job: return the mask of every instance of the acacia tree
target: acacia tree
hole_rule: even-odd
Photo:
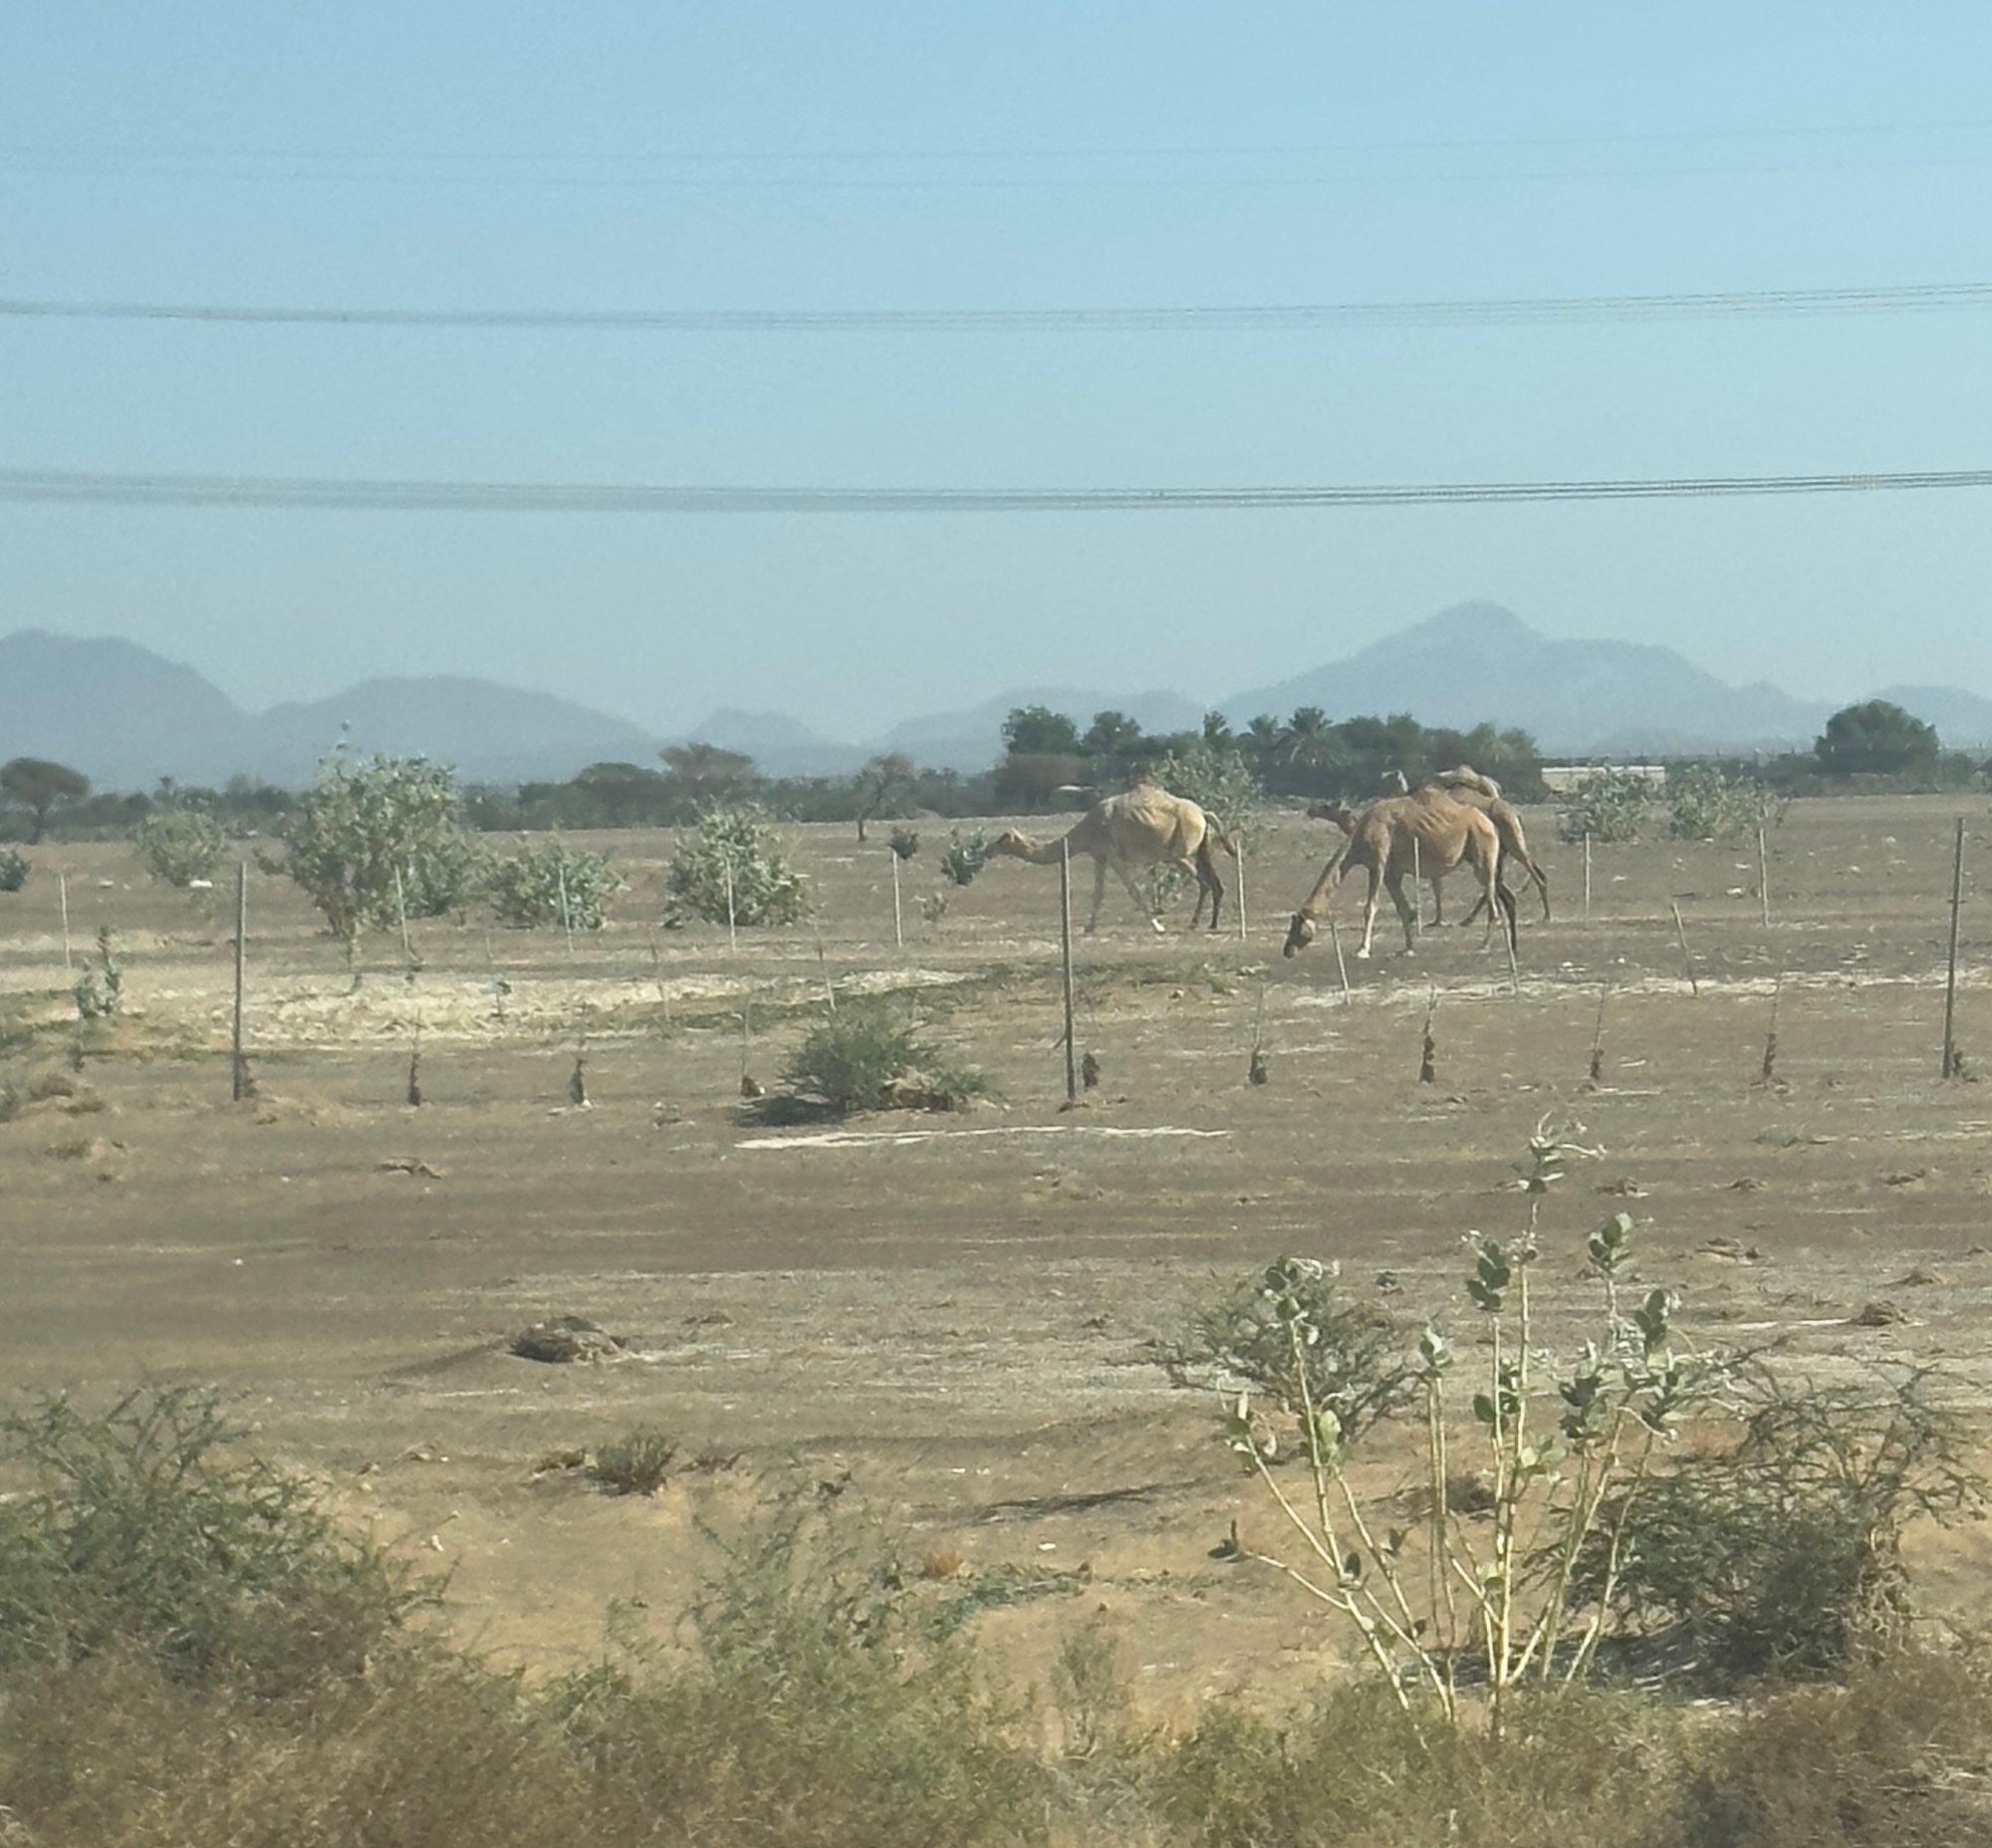
[[[39,843],[45,836],[52,812],[65,803],[81,801],[91,793],[90,779],[77,770],[55,761],[19,756],[0,766],[0,791],[29,810],[31,818],[30,845]]]
[[[1830,775],[1873,773],[1933,772],[1941,751],[1935,728],[1890,701],[1874,699],[1842,708],[1831,716],[1813,748],[1823,771]]]
[[[916,768],[911,758],[903,753],[891,752],[872,756],[854,779],[854,789],[860,804],[856,818],[858,838],[861,843],[866,841],[868,823],[911,784],[916,774]]]

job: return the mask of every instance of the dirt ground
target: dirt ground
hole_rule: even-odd
[[[1028,1679],[1056,1634],[1106,1612],[1146,1711],[1177,1714],[1217,1689],[1283,1699],[1317,1673],[1334,1637],[1266,1575],[1209,1557],[1231,1520],[1267,1514],[1217,1440],[1211,1402],[1170,1388],[1145,1345],[1179,1330],[1188,1301],[1286,1251],[1338,1260],[1351,1295],[1467,1335],[1460,1239],[1522,1222],[1513,1167],[1539,1118],[1575,1116],[1604,1151],[1549,1200],[1544,1275],[1553,1335],[1579,1302],[1582,1235],[1621,1206],[1640,1222],[1641,1275],[1681,1286],[1695,1340],[1748,1342],[1822,1375],[1877,1358],[1940,1361],[1978,1404],[1992,1405],[1992,1086],[1938,1081],[1953,817],[1968,827],[1957,1032],[1970,1072],[1992,1062],[1991,923],[1972,871],[1992,864],[1992,813],[1979,797],[1800,802],[1770,831],[1770,926],[1761,918],[1755,844],[1598,847],[1587,919],[1581,851],[1557,842],[1550,811],[1526,815],[1558,912],[1545,925],[1524,887],[1519,991],[1477,927],[1428,929],[1410,959],[1387,914],[1345,998],[1330,940],[1283,960],[1284,923],[1332,845],[1324,825],[1281,813],[1248,852],[1249,932],[1152,934],[1118,889],[1078,954],[1079,1038],[1105,1075],[1077,1112],[1062,1103],[1056,872],[999,860],[966,891],[942,887],[935,823],[904,881],[905,947],[895,944],[888,849],[828,826],[788,830],[817,897],[820,930],[658,929],[667,834],[601,837],[631,886],[597,938],[422,922],[410,970],[396,938],[369,939],[358,981],[287,881],[251,873],[248,1027],[258,1098],[229,1102],[232,891],[188,897],[148,883],[128,846],[41,846],[26,890],[0,897],[0,1085],[66,1070],[74,1033],[57,873],[79,967],[104,924],[124,966],[124,1014],[85,1035],[82,1097],[35,1103],[0,1128],[0,1386],[108,1391],[149,1374],[220,1382],[272,1452],[320,1472],[355,1513],[450,1572],[450,1620],[499,1659],[554,1669],[598,1654],[611,1600],[641,1598],[662,1635],[713,1559],[696,1523],[744,1519],[786,1480],[841,1480],[854,1523],[987,1591],[982,1636]],[[1008,1099],[961,1117],[865,1117],[835,1131],[758,1129],[739,1119],[741,1064],[771,1082],[829,990],[895,994]],[[640,1426],[664,1427],[701,1462],[653,1498],[608,1496],[541,1460]],[[512,1357],[509,1335],[559,1312],[593,1317],[636,1350],[617,1364],[553,1366]],[[1983,1617],[1992,1544],[1975,1528],[1920,1544],[1934,1601]],[[1436,1083],[1417,1082],[1420,1028],[1435,994]],[[1678,904],[1700,993],[1686,979],[1670,904]],[[1246,1082],[1254,1036],[1263,1037],[1271,1082]],[[1760,1076],[1778,983],[1775,1082]],[[577,1056],[586,1059],[587,1109],[568,1101]],[[403,1102],[418,1033],[422,1106]],[[917,900],[945,890],[945,917],[923,923]],[[1585,1082],[1603,1004],[1601,1084]],[[1350,950],[1359,890],[1336,907]]]

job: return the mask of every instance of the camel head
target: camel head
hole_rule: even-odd
[[[1314,940],[1316,933],[1314,922],[1304,913],[1296,913],[1292,918],[1282,953],[1289,959]]]
[[[1015,829],[1006,829],[987,845],[986,852],[987,857],[1023,856],[1033,844],[1025,836]]]
[[[1311,803],[1306,812],[1309,819],[1332,821],[1346,833],[1352,832],[1355,813],[1347,804],[1339,800],[1325,800]]]
[[[1410,794],[1410,787],[1401,769],[1394,768],[1385,772],[1379,782],[1379,787],[1385,796]]]

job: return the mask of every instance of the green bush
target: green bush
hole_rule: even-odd
[[[679,1451],[678,1441],[655,1426],[638,1427],[602,1446],[586,1467],[589,1477],[613,1493],[651,1495],[664,1484]]]
[[[958,830],[950,831],[949,843],[939,856],[939,868],[954,886],[963,887],[970,885],[986,863],[990,844],[983,833],[978,832],[964,839]]]
[[[230,842],[215,816],[204,808],[177,803],[156,808],[135,829],[133,839],[153,879],[185,891],[197,880],[210,880]]]
[[[25,856],[16,850],[0,850],[0,893],[19,892],[25,885],[31,865]]]
[[[667,920],[677,924],[693,918],[717,924],[782,925],[793,924],[809,914],[804,880],[792,870],[765,815],[753,808],[714,808],[704,810],[673,856],[666,874]]]
[[[1243,753],[1234,747],[1217,747],[1205,742],[1193,742],[1163,756],[1153,765],[1154,778],[1172,793],[1196,802],[1219,832],[1234,842],[1250,843],[1256,835],[1266,796]]]
[[[325,1676],[358,1674],[374,1644],[399,1623],[420,1596],[377,1549],[333,1523],[304,1482],[238,1450],[241,1433],[227,1422],[213,1388],[150,1385],[127,1393],[102,1412],[85,1412],[63,1396],[42,1396],[0,1420],[0,1453],[30,1474],[33,1491],[0,1504],[0,1673],[31,1663],[66,1665],[112,1650],[138,1650],[174,1680],[229,1683],[266,1692],[307,1687]]]
[[[812,1029],[782,1072],[782,1090],[760,1101],[760,1114],[776,1121],[893,1108],[958,1110],[994,1093],[984,1073],[952,1063],[939,1048],[922,1040],[915,1025],[892,1014],[882,1002],[851,1003]]]
[[[918,831],[909,827],[897,827],[890,834],[889,845],[892,852],[900,862],[910,861],[918,852],[920,839]]]
[[[1669,835],[1677,839],[1706,840],[1733,840],[1747,838],[1771,816],[1770,794],[1757,781],[1729,777],[1713,765],[1685,765],[1669,767],[1664,795],[1669,814]]]
[[[605,924],[608,901],[623,884],[603,856],[568,847],[557,839],[523,847],[516,857],[498,863],[491,874],[489,897],[501,922],[519,927],[545,926],[597,930]]]
[[[288,873],[302,888],[352,953],[363,930],[393,928],[403,912],[414,918],[461,914],[479,895],[489,874],[484,849],[462,828],[462,799],[452,773],[418,758],[377,757],[356,764],[337,753],[321,764],[315,785],[276,827],[286,855],[272,870]]]
[[[110,925],[100,925],[97,939],[98,965],[86,964],[73,987],[72,993],[80,1022],[86,1022],[115,1015],[121,1010],[123,968],[114,951]]]
[[[1559,812],[1559,838],[1574,844],[1588,835],[1595,840],[1608,843],[1636,843],[1647,825],[1654,794],[1653,785],[1638,774],[1618,769],[1605,769],[1594,773],[1561,800]]]
[[[1968,1459],[1967,1432],[1958,1414],[1937,1400],[1931,1375],[1913,1371],[1847,1386],[1824,1386],[1759,1371],[1739,1385],[1744,1421],[1729,1441],[1681,1454],[1665,1472],[1614,1496],[1600,1531],[1610,1533],[1628,1512],[1633,1541],[1618,1571],[1611,1605],[1621,1632],[1672,1644],[1669,1654],[1694,1662],[1698,1679],[1719,1690],[1771,1674],[1798,1679],[1840,1676],[1859,1655],[1894,1641],[1908,1613],[1908,1585],[1899,1553],[1910,1520],[1976,1518],[1987,1505],[1987,1483]],[[1576,1588],[1590,1595],[1609,1566],[1601,1539],[1580,1557]]]

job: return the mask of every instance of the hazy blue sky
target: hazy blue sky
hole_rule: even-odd
[[[1992,9],[1979,4],[1486,5],[890,4],[164,6],[18,0],[0,15],[0,297],[448,309],[958,309],[1301,303],[1992,282]],[[1548,634],[1666,641],[1721,674],[1836,698],[1901,679],[1992,685],[1992,497],[1957,491],[1774,501],[1245,513],[645,517],[0,507],[0,627],[121,634],[196,664],[250,705],[319,694],[373,672],[470,671],[551,689],[667,729],[722,703],[785,708],[842,737],[1028,681],[1173,688],[1207,700],[1329,660],[1458,599],[1496,598]],[[1992,464],[1992,310],[1927,314],[1278,333],[660,333],[283,328],[0,319],[0,468],[677,484],[1179,487],[1960,468]]]

